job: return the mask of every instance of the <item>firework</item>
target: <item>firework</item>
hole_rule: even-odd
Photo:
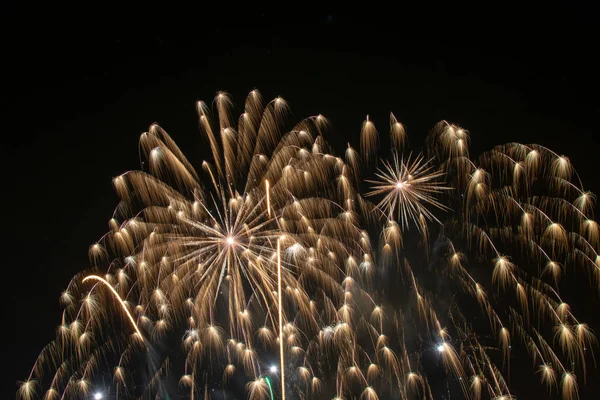
[[[400,219],[402,228],[406,229],[411,222],[421,229],[420,217],[424,216],[429,221],[434,220],[440,222],[428,208],[448,209],[436,199],[436,194],[449,187],[444,187],[439,179],[444,175],[443,171],[431,171],[434,167],[423,161],[422,155],[412,161],[399,160],[397,154],[393,155],[393,164],[383,161],[384,168],[379,170],[376,174],[380,181],[366,180],[373,184],[373,190],[366,195],[369,196],[385,195],[378,205],[379,209],[384,209],[390,220],[394,219],[393,213],[397,213],[396,219]]]
[[[92,267],[74,277],[60,298],[65,310],[55,340],[43,349],[29,376],[19,388],[18,398],[85,398],[98,389],[120,398],[207,398],[212,392],[246,392],[250,398],[381,398],[436,399],[440,386],[427,371],[437,367],[470,399],[510,399],[510,361],[516,353],[533,361],[532,377],[539,372],[543,384],[566,399],[577,398],[579,379],[584,377],[596,343],[591,328],[577,319],[571,307],[557,293],[566,266],[589,269],[597,286],[600,275],[599,228],[592,215],[594,196],[584,190],[569,160],[540,145],[506,144],[471,159],[468,131],[442,121],[429,134],[423,155],[406,154],[406,131],[392,114],[390,118],[391,161],[378,160],[379,133],[368,116],[362,128],[359,153],[349,145],[342,160],[323,138],[329,125],[323,116],[311,117],[286,130],[286,103],[281,97],[265,104],[256,90],[246,98],[244,113],[235,119],[232,99],[225,93],[216,94],[214,119],[205,103],[198,102],[199,125],[213,156],[196,171],[164,129],[154,124],[139,140],[145,168],[116,177],[113,182],[120,199],[106,235],[89,248]],[[360,190],[363,180],[372,187],[363,195]],[[484,322],[474,322],[473,315],[482,315]]]

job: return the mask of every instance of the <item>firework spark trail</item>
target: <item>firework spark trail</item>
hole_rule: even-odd
[[[92,268],[75,276],[60,299],[65,308],[56,339],[43,349],[28,378],[19,388],[18,397],[46,399],[86,398],[96,384],[112,374],[110,386],[122,399],[179,394],[192,398],[218,390],[245,388],[250,399],[267,399],[272,391],[262,369],[279,354],[281,397],[392,398],[434,398],[449,387],[448,379],[441,386],[426,374],[431,353],[468,399],[510,399],[510,359],[529,355],[543,384],[566,399],[578,398],[579,376],[584,380],[597,343],[590,327],[579,319],[558,286],[568,264],[589,269],[597,285],[600,280],[600,229],[593,219],[594,196],[584,189],[569,159],[539,145],[508,144],[495,147],[476,159],[469,155],[469,132],[442,120],[427,137],[424,153],[412,158],[403,125],[390,115],[391,156],[377,166],[379,133],[368,116],[361,130],[360,153],[349,144],[344,159],[336,156],[323,137],[329,125],[322,115],[305,119],[289,130],[284,130],[286,103],[280,97],[264,105],[258,91],[250,92],[239,120],[234,118],[233,103],[225,92],[215,97],[216,119],[204,102],[197,102],[199,123],[213,158],[202,163],[203,174],[198,174],[168,134],[155,123],[140,138],[141,156],[147,160],[145,171],[129,171],[112,180],[120,201],[109,224],[111,230],[89,249]],[[88,291],[82,281],[97,280],[110,291]],[[136,335],[124,334],[120,318],[135,327]],[[363,197],[358,188],[364,180],[373,186]],[[153,351],[144,352],[137,336]],[[474,323],[479,311],[486,323]]]
[[[277,240],[277,253],[278,287],[278,306],[279,328],[279,338],[281,377],[281,387],[282,399],[285,399],[285,366],[284,353],[283,330],[283,315],[281,283],[281,240],[279,237]]]
[[[267,204],[268,216],[271,217],[271,213],[270,196],[270,186],[269,181],[265,179],[265,186],[266,200]]]
[[[126,305],[116,290],[112,286],[111,284],[104,279],[98,276],[91,275],[86,277],[81,281],[84,283],[89,280],[96,280],[103,284],[104,286],[108,288],[120,304],[123,310],[126,314],[136,332],[139,336],[142,341],[144,341],[143,336],[138,327],[134,319],[130,313]]]

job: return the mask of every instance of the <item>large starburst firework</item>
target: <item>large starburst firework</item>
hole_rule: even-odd
[[[592,215],[594,196],[583,189],[568,159],[538,145],[506,144],[470,159],[468,131],[442,121],[429,134],[423,156],[405,155],[405,128],[391,115],[392,161],[381,160],[378,171],[367,170],[377,162],[378,132],[367,117],[361,133],[362,155],[349,146],[342,160],[323,138],[328,124],[323,116],[309,118],[286,130],[286,104],[280,97],[265,105],[257,91],[252,91],[238,120],[229,95],[220,92],[215,98],[216,118],[204,103],[198,102],[199,124],[213,155],[198,174],[164,129],[155,124],[139,140],[147,164],[113,179],[120,202],[110,223],[110,231],[90,248],[91,269],[76,275],[60,298],[65,309],[55,340],[45,347],[17,394],[19,398],[71,399],[87,398],[97,391],[118,398],[222,398],[246,393],[251,399],[288,398],[433,399],[453,386],[469,399],[506,399],[514,397],[509,381],[511,360],[529,358],[549,390],[558,389],[563,399],[576,398],[597,343],[590,327],[578,319],[558,290],[563,273],[570,265],[589,269],[596,289],[600,275],[599,228]],[[360,191],[361,182],[374,174],[367,200]]]

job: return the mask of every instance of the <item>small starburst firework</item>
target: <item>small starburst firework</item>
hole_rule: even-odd
[[[432,208],[447,210],[447,206],[441,203],[435,196],[450,188],[444,186],[440,179],[445,175],[444,171],[436,170],[429,162],[425,162],[422,154],[411,161],[410,155],[406,161],[394,153],[393,164],[387,161],[382,161],[383,166],[375,174],[380,180],[366,180],[373,184],[371,192],[367,193],[367,196],[375,196],[384,195],[383,199],[379,202],[378,207],[386,214],[388,218],[393,219],[395,213],[397,219],[401,221],[401,225],[403,229],[407,228],[411,222],[420,229],[422,227],[421,216],[425,217],[428,221],[440,222],[430,210]]]

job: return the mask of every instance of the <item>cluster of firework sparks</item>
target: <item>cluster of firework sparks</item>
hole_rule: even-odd
[[[578,398],[578,388],[594,358],[595,336],[559,295],[558,285],[566,268],[588,270],[596,290],[600,276],[599,227],[593,218],[594,196],[584,190],[568,159],[542,146],[513,143],[495,147],[476,159],[470,157],[468,131],[442,121],[429,133],[423,155],[407,155],[405,128],[391,115],[390,128],[392,154],[387,162],[377,155],[378,131],[368,117],[363,125],[359,152],[349,145],[344,156],[339,158],[323,138],[329,122],[322,116],[308,118],[286,131],[286,104],[281,97],[265,104],[257,90],[250,93],[240,118],[235,117],[230,96],[220,92],[215,99],[216,117],[211,120],[206,103],[198,102],[199,125],[213,154],[198,173],[166,132],[155,123],[139,140],[146,167],[114,178],[114,186],[120,201],[110,222],[110,231],[89,249],[92,268],[75,276],[60,298],[65,310],[54,341],[46,345],[16,396],[22,399],[60,399],[91,398],[98,387],[115,398],[227,398],[229,391],[245,392],[250,399],[288,398],[437,399],[427,353],[431,351],[442,369],[467,399],[512,399],[509,379],[513,349],[531,360],[532,376],[538,373],[548,390],[568,399]]]

